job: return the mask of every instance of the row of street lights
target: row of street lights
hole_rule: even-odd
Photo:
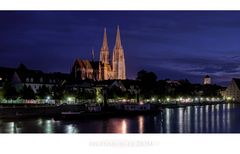
[[[219,97],[186,97],[172,98],[168,97],[164,99],[157,99],[153,97],[154,98],[148,99],[147,99],[143,102],[149,102],[147,103],[151,102],[154,103],[156,102],[163,103],[161,102],[166,103],[175,102],[184,103],[201,102],[216,102],[223,101],[223,99]]]

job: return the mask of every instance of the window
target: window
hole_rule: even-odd
[[[33,78],[31,78],[31,82],[33,82]]]
[[[52,83],[52,80],[50,78],[49,83]]]
[[[0,76],[0,81],[2,81],[2,78]]]
[[[26,78],[26,82],[29,82],[29,78]]]

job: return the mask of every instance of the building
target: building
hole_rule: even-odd
[[[120,31],[119,26],[117,29],[116,42],[114,48],[112,61],[113,73],[113,79],[116,79],[125,80],[126,78],[125,61],[124,52],[123,48],[121,44]]]
[[[78,59],[74,62],[71,73],[75,80],[80,80],[91,79],[96,81],[97,80],[115,80],[113,79],[121,80],[125,80],[126,78],[126,73],[125,62],[124,51],[121,43],[120,30],[118,26],[117,31],[115,45],[113,51],[112,59],[110,62],[110,56],[108,44],[106,28],[104,28],[104,32],[102,45],[100,51],[99,61],[95,61],[94,58],[94,51],[92,51],[92,60],[86,60]]]
[[[20,64],[18,68],[7,68],[1,67],[0,70],[1,85],[2,87],[5,83],[9,82],[10,83],[15,87],[17,91],[20,91],[24,86],[29,87],[33,90],[34,93],[37,93],[38,89],[43,86],[45,86],[51,90],[53,86],[61,85],[68,80],[70,75],[69,74],[59,73],[45,73],[39,70],[35,70],[29,69],[25,66],[26,65]]]
[[[240,102],[240,79],[234,78],[232,80],[225,91],[222,92],[222,95],[224,99],[228,100],[237,101],[235,102]]]
[[[204,78],[203,83],[204,85],[208,85],[212,84],[211,81],[212,83],[211,78],[209,75],[206,75]]]

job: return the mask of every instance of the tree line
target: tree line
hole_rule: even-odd
[[[137,73],[136,82],[137,80],[137,90],[136,87],[133,90],[129,89],[124,91],[118,87],[114,87],[107,90],[107,95],[109,99],[136,99],[137,95],[139,95],[141,99],[149,99],[153,98],[160,99],[164,99],[167,97],[175,98],[180,97],[194,97],[198,96],[209,97],[216,97],[216,96],[220,97],[220,91],[222,87],[217,85],[208,85],[194,84],[190,83],[187,79],[178,80],[178,84],[172,84],[168,82],[170,80],[157,80],[157,76],[154,72],[150,72],[142,70]],[[55,100],[62,100],[69,96],[75,97],[76,101],[80,100],[89,99],[96,99],[97,97],[96,90],[88,90],[80,88],[73,90],[68,90],[62,85],[54,85],[51,89],[44,85],[37,90],[35,93],[30,86],[25,85],[18,91],[10,82],[6,82],[0,92],[0,97],[4,98],[8,100],[13,99],[11,100],[22,99],[44,99],[48,96]]]

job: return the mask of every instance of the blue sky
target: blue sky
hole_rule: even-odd
[[[20,63],[26,64],[29,68],[38,69],[49,72],[57,71],[64,72],[69,72],[73,63],[76,58],[91,59],[91,50],[93,47],[98,60],[103,34],[103,28],[106,26],[107,30],[110,52],[112,56],[112,50],[114,45],[117,25],[120,26],[122,42],[125,52],[127,78],[135,78],[138,71],[142,69],[155,72],[159,79],[184,79],[186,78],[195,83],[201,83],[204,75],[208,74],[213,77],[214,83],[225,83],[229,81],[234,77],[240,77],[240,11],[0,11],[0,66],[16,67]]]

